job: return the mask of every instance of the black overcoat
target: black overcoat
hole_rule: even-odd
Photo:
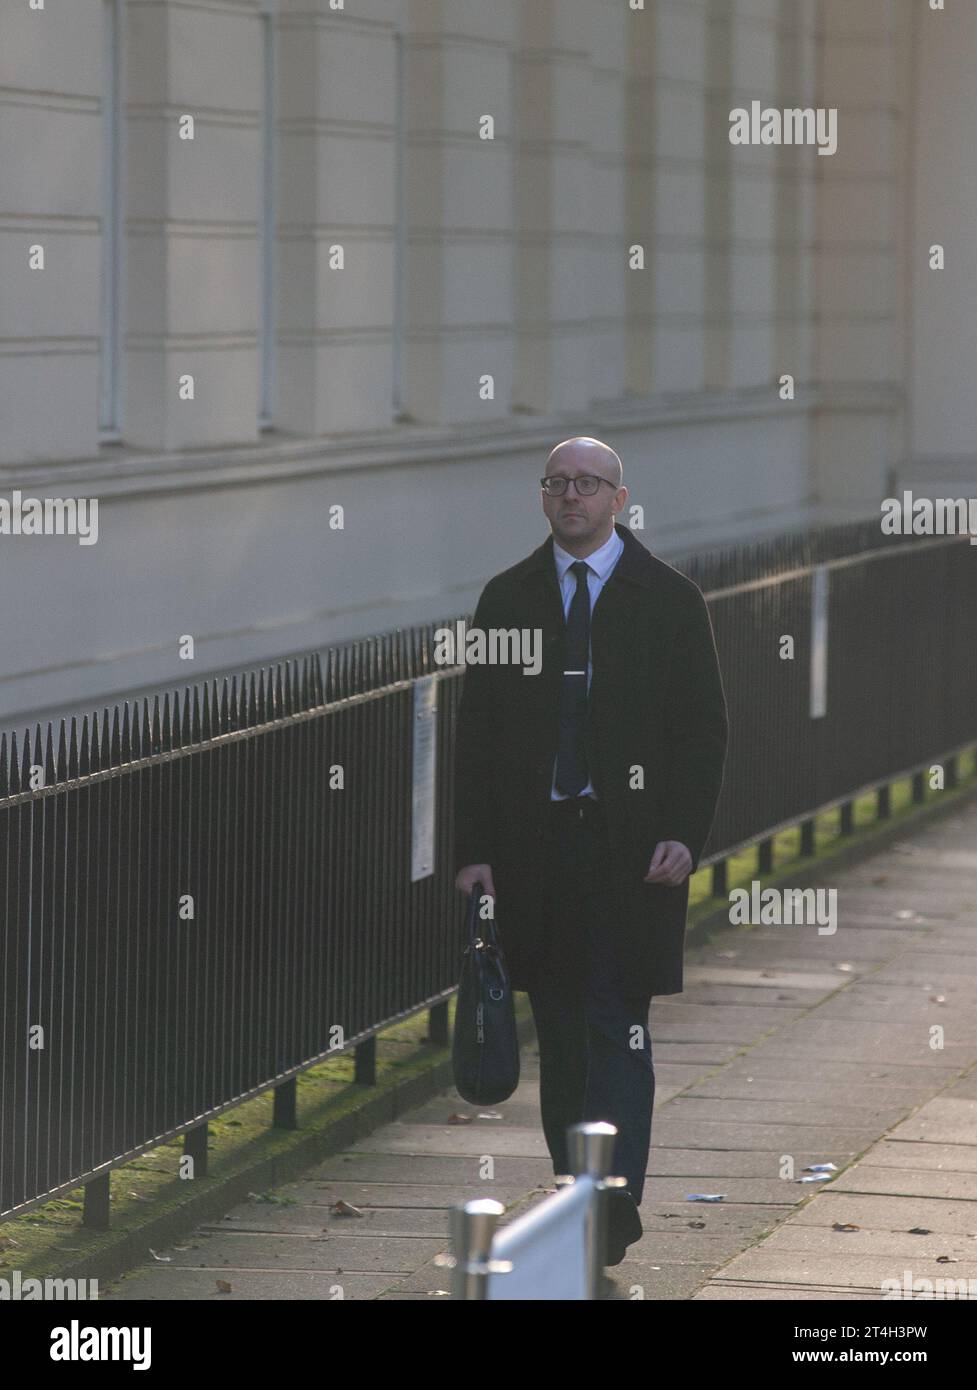
[[[710,831],[722,783],[727,741],[727,708],[708,609],[698,585],[649,551],[625,526],[614,525],[625,547],[594,606],[591,623],[591,681],[586,746],[590,775],[610,832],[613,886],[606,913],[606,941],[620,982],[657,995],[682,992],[688,881],[676,888],[643,882],[656,843],[666,838],[683,842],[692,853],[694,872]],[[482,593],[471,625],[476,628],[541,630],[542,669],[535,676],[512,664],[466,666],[456,732],[454,869],[486,862],[494,871],[496,923],[515,989],[530,989],[540,965],[542,900],[541,855],[558,734],[558,703],[564,665],[565,623],[551,536],[530,556],[489,580]]]

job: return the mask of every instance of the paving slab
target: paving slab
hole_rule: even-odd
[[[924,1237],[911,1235],[906,1231],[883,1231],[864,1228],[854,1231],[839,1232],[828,1226],[805,1226],[788,1220],[764,1238],[764,1245],[768,1248],[824,1254],[842,1252],[845,1258],[852,1254],[874,1254],[888,1257],[909,1255],[913,1257],[935,1261],[943,1257],[952,1261],[971,1262],[977,1258],[977,1237],[933,1232]]]
[[[689,1148],[750,1148],[765,1152],[796,1153],[799,1149],[810,1150],[815,1136],[810,1125],[739,1123],[724,1121],[687,1121],[680,1117],[672,1118],[664,1106],[658,1135],[664,1143]],[[852,1159],[871,1143],[879,1131],[869,1128],[820,1126],[816,1135],[818,1147],[846,1152]]]
[[[722,1277],[726,1283],[741,1279],[777,1283],[856,1288],[884,1293],[883,1282],[891,1279],[903,1280],[907,1256],[868,1254],[856,1254],[852,1252],[814,1253],[774,1249],[764,1243],[738,1257],[724,1268]],[[920,1254],[912,1256],[910,1285],[915,1279],[974,1280],[977,1286],[977,1259],[953,1264],[939,1263]]]
[[[977,1235],[977,1203],[965,1199],[953,1200],[890,1195],[832,1192],[830,1187],[820,1191],[811,1203],[792,1215],[790,1220],[800,1224],[832,1226],[836,1223],[852,1223],[864,1227],[893,1231],[927,1230],[964,1236]]]
[[[425,1207],[399,1205],[394,1207],[375,1207],[348,1201],[358,1214],[345,1215],[334,1212],[331,1206],[316,1204],[268,1208],[252,1216],[237,1216],[232,1222],[234,1231],[252,1234],[267,1233],[314,1236],[329,1235],[363,1236],[367,1235],[441,1237],[447,1232],[449,1206]],[[229,1222],[224,1221],[214,1225],[200,1225],[199,1232],[208,1234],[227,1229]],[[158,1253],[168,1253],[173,1247],[160,1247]]]
[[[706,1234],[725,1234],[731,1231],[748,1231],[771,1226],[784,1217],[786,1202],[766,1205],[735,1203],[729,1199],[720,1203],[687,1202],[682,1199],[675,1201],[653,1197],[644,1197],[639,1209],[645,1231],[664,1232],[692,1230]]]
[[[964,1098],[977,1100],[977,1065],[954,1083],[951,1087],[947,1088],[946,1097],[955,1099]]]
[[[425,1184],[408,1182],[392,1183],[366,1182],[350,1179],[319,1181],[313,1180],[282,1185],[275,1193],[292,1196],[299,1202],[308,1204],[320,1202],[327,1207],[340,1200],[365,1208],[409,1211],[431,1209],[447,1211],[471,1196],[471,1184],[467,1182],[455,1185],[448,1183]],[[523,1184],[507,1185],[495,1182],[492,1189],[494,1198],[507,1206],[523,1198],[527,1192]]]
[[[433,1126],[421,1124],[394,1122],[386,1127],[384,1146],[386,1155],[438,1155],[478,1159],[480,1155],[511,1156],[523,1158],[538,1158],[548,1165],[549,1156],[544,1137],[538,1127],[511,1125],[493,1127],[481,1124]],[[349,1153],[369,1153],[375,1150],[375,1140],[369,1136],[350,1146]]]
[[[397,1276],[444,1249],[444,1237],[395,1237],[365,1234],[304,1236],[269,1232],[209,1232],[200,1230],[188,1248],[170,1247],[169,1268],[300,1269],[311,1271],[381,1272]]]
[[[832,1182],[831,1186],[834,1191],[841,1191],[902,1196],[968,1199],[977,1203],[977,1171],[968,1173],[955,1170],[922,1170],[907,1168],[879,1167],[865,1163],[856,1163]]]
[[[656,1192],[659,1177],[684,1176],[694,1180],[699,1185],[689,1190],[702,1190],[702,1179],[706,1177],[721,1178],[776,1178],[780,1171],[780,1155],[765,1149],[754,1149],[666,1147],[660,1143],[653,1143],[649,1156],[646,1192]],[[796,1148],[792,1153],[797,1173],[801,1173],[807,1164],[833,1162],[839,1169],[855,1157],[850,1151]],[[811,1195],[807,1186],[796,1198]]]
[[[892,1130],[892,1137],[897,1139],[969,1145],[977,1145],[977,1100],[954,1094],[936,1098],[928,1102],[919,1112],[904,1121]]]
[[[619,1265],[612,1268],[613,1279],[621,1301],[674,1300],[687,1300],[709,1272],[709,1264],[682,1264],[663,1262],[656,1265],[640,1260],[625,1258]]]
[[[977,801],[850,868],[837,867],[838,932],[820,937],[815,927],[766,925],[724,930],[687,952],[685,994],[652,1000],[650,1017],[656,1078],[656,1103],[642,1216],[646,1234],[611,1273],[606,1297],[618,1300],[881,1300],[883,1278],[977,1278]],[[470,1197],[493,1196],[505,1205],[504,1225],[553,1192],[553,1175],[539,1123],[539,1051],[533,1042],[523,1048],[520,1084],[510,1101],[478,1111],[449,1088],[266,1196],[239,1204],[110,1286],[109,1298],[445,1301],[451,1274],[444,1264],[451,1209]],[[838,1173],[821,1187],[782,1178],[782,1156],[791,1156],[797,1178],[810,1163],[835,1163]],[[723,1203],[687,1203],[689,1192],[725,1192]],[[340,1217],[330,1210],[340,1199],[361,1209],[362,1217]],[[931,1047],[934,1023],[944,1028],[943,1048]],[[471,1117],[468,1124],[448,1123],[452,1114]]]
[[[738,993],[744,993],[747,986],[757,990],[775,991],[787,989],[815,997],[828,991],[832,991],[844,985],[847,977],[841,973],[817,972],[803,972],[785,969],[759,970],[745,967],[695,965],[685,968],[686,989],[697,989],[701,985],[728,985],[738,987]]]
[[[341,1275],[280,1270],[268,1271],[244,1270],[226,1271],[174,1269],[168,1266],[143,1266],[108,1286],[99,1288],[99,1301],[243,1301],[293,1300],[324,1301],[353,1299],[369,1301],[378,1298],[391,1282],[390,1275]],[[219,1288],[218,1280],[229,1289]]]
[[[407,1159],[403,1153],[358,1150],[327,1158],[314,1172],[321,1178],[342,1180],[346,1174],[354,1173],[357,1181],[366,1180],[393,1182],[410,1176],[411,1181],[426,1185],[441,1182],[453,1185],[466,1184],[477,1196],[489,1195],[489,1189],[495,1185],[506,1187],[521,1186],[526,1191],[552,1179],[552,1166],[548,1160],[503,1156],[495,1160],[493,1178],[482,1177],[479,1155],[460,1156],[416,1154]],[[384,1130],[379,1130],[374,1137],[378,1149],[383,1142]]]
[[[652,1023],[657,1037],[663,1042],[679,1036],[684,1040],[694,1040],[719,1038],[731,1041],[748,1040],[764,1036],[770,1029],[790,1022],[805,1011],[800,1008],[775,1007],[772,1003],[762,1010],[751,1004],[722,1003],[717,1001],[706,1006],[688,1004],[652,1010]]]
[[[720,1280],[710,1282],[691,1296],[697,1301],[861,1301],[884,1299],[884,1294],[836,1287],[818,1288],[795,1285],[776,1285],[735,1281],[725,1284]]]
[[[683,1087],[683,1100],[698,1099],[718,1099],[730,1102],[770,1102],[791,1101],[815,1106],[829,1104],[837,1100],[846,1107],[877,1106],[883,1101],[906,1112],[916,1104],[914,1097],[921,1101],[931,1094],[932,1086],[924,1080],[913,1087],[888,1084],[884,1079],[871,1082],[863,1077],[864,1085],[846,1080],[841,1087],[837,1081],[827,1082],[820,1076],[804,1078],[779,1076],[772,1072],[769,1076],[748,1078],[731,1074],[701,1082],[695,1081]]]
[[[713,1180],[706,1185],[707,1191],[718,1189],[725,1193],[730,1204],[781,1205],[792,1209],[798,1199],[797,1191],[787,1191],[792,1183],[770,1172],[766,1177],[738,1177],[710,1175]],[[646,1178],[646,1190],[649,1195],[648,1199],[668,1203],[685,1202],[687,1194],[702,1190],[703,1186],[701,1177],[658,1175]],[[709,1204],[688,1203],[693,1207]]]
[[[848,1095],[842,1101],[817,1103],[810,1099],[793,1100],[781,1099],[747,1099],[723,1096],[707,1097],[686,1092],[675,1099],[673,1109],[675,1118],[686,1121],[705,1120],[722,1123],[788,1124],[825,1128],[831,1125],[848,1125],[862,1127],[876,1123],[880,1129],[888,1129],[906,1117],[907,1105],[864,1105],[850,1104]]]

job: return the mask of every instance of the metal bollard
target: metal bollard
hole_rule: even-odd
[[[461,1207],[454,1207],[450,1213],[450,1231],[452,1251],[452,1300],[485,1300],[487,1292],[487,1280],[490,1272],[505,1272],[497,1267],[502,1262],[492,1262],[490,1257],[497,1224],[505,1209],[503,1205],[494,1199],[472,1199]]]
[[[587,1122],[572,1126],[567,1130],[569,1163],[574,1177],[586,1175],[593,1179],[597,1196],[588,1226],[588,1258],[590,1273],[590,1297],[596,1298],[603,1282],[604,1257],[606,1252],[608,1213],[608,1194],[610,1189],[627,1185],[624,1178],[611,1176],[617,1128],[608,1122]]]

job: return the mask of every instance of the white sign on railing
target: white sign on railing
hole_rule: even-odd
[[[492,1259],[512,1263],[509,1272],[489,1274],[486,1296],[488,1300],[515,1301],[581,1301],[593,1297],[590,1287],[592,1227],[595,1195],[593,1178],[580,1177],[498,1232],[492,1247]]]
[[[412,790],[411,882],[417,881],[433,874],[435,865],[436,751],[438,684],[436,675],[417,678],[413,687]]]

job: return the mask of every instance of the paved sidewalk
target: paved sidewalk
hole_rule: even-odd
[[[977,1279],[977,801],[953,814],[837,876],[839,930],[821,937],[814,926],[757,927],[724,934],[714,946],[688,952],[685,995],[653,999],[651,1017],[657,1088],[648,1181],[641,1210],[646,1235],[611,1273],[621,1299],[881,1299],[883,1279]],[[491,1195],[507,1205],[506,1221],[552,1190],[552,1173],[539,1124],[537,1058],[532,1047],[523,1050],[523,1076],[515,1096],[483,1117],[449,1090],[319,1165],[303,1179],[242,1205],[102,1290],[105,1299],[421,1299],[447,1297],[448,1274],[433,1261],[446,1247],[449,1209],[469,1197]],[[797,1183],[805,1165],[831,1162],[841,1171],[826,1185]],[[725,1193],[722,1203],[687,1203],[690,1192]],[[333,1214],[336,1202],[351,1203],[362,1216]],[[930,1046],[935,1027],[943,1029],[942,1049]],[[468,1124],[448,1123],[454,1114],[477,1116]],[[780,1175],[792,1160],[794,1178]]]

